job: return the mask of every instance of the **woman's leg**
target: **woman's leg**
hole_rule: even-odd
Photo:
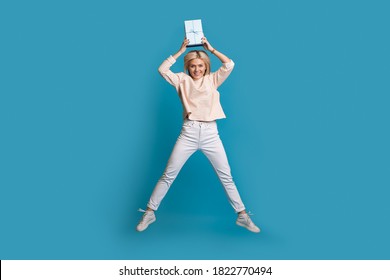
[[[250,231],[257,233],[261,230],[254,224],[249,216],[245,211],[245,207],[241,199],[238,191],[232,177],[226,153],[219,135],[216,123],[213,122],[206,125],[203,131],[203,136],[200,142],[200,148],[210,161],[214,168],[224,188],[230,203],[238,215],[236,222],[237,225],[244,227]]]
[[[245,207],[242,201],[236,186],[231,175],[231,171],[223,144],[219,136],[217,127],[216,122],[212,122],[205,125],[202,131],[202,135],[200,143],[200,150],[204,153],[211,163],[219,178],[224,188],[227,195],[229,201],[234,210],[238,213],[244,211]]]
[[[153,191],[149,201],[147,207],[152,210],[157,210],[163,198],[164,198],[173,182],[175,180],[181,169],[190,156],[198,149],[198,142],[196,138],[196,130],[193,126],[193,122],[187,120],[183,125],[183,127],[170,156],[167,165],[163,174],[157,183]]]

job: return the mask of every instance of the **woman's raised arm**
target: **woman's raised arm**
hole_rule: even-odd
[[[227,56],[222,53],[218,51],[213,47],[211,45],[208,41],[206,37],[203,37],[202,39],[203,47],[207,50],[209,51],[217,57],[223,63],[227,63],[231,61],[231,59],[227,57]]]
[[[187,45],[189,44],[189,40],[185,38],[178,52],[171,56],[176,60],[180,57],[180,55],[184,53],[186,50]]]

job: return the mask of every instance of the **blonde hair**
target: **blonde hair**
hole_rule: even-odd
[[[188,73],[188,70],[190,62],[194,59],[201,59],[205,64],[206,68],[205,75],[209,74],[211,66],[210,59],[206,52],[201,50],[194,50],[187,53],[184,58],[184,71]]]

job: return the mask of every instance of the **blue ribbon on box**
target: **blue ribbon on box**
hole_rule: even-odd
[[[202,32],[203,31],[199,31],[191,30],[186,33],[188,33],[201,34]]]
[[[196,36],[196,35],[200,35],[203,33],[201,31],[189,30],[191,31],[187,32],[187,36],[189,34],[194,34],[194,40],[193,40],[195,44],[197,43]]]

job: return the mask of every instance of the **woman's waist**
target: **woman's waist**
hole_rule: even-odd
[[[191,125],[191,126],[195,125],[200,127],[203,126],[215,126],[216,124],[216,120],[204,121],[206,120],[192,120],[187,117],[183,119],[183,125]]]

